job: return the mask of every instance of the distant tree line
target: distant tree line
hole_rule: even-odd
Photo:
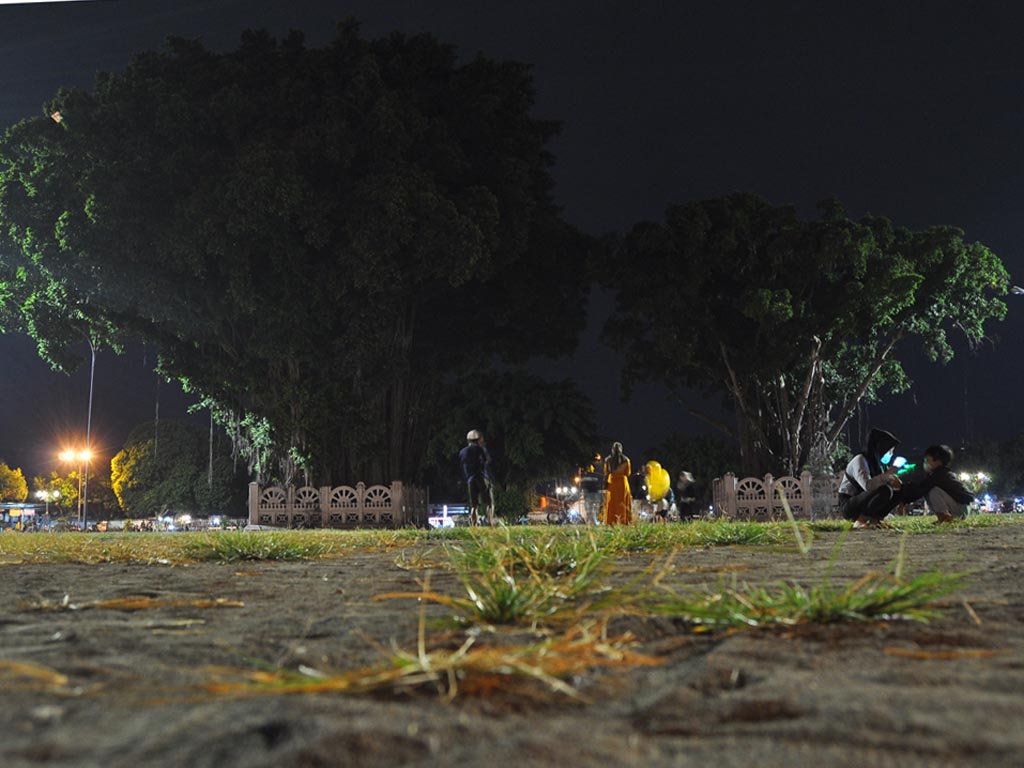
[[[225,445],[222,438],[211,444],[207,431],[195,426],[165,420],[158,423],[146,423],[133,430],[122,449],[111,459],[111,486],[120,507],[129,518],[145,518],[186,513],[195,516],[224,514],[235,517],[245,517],[247,475],[232,459],[230,447]]]

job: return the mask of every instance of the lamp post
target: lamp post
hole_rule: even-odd
[[[91,334],[87,336],[91,354],[89,395],[87,415],[86,446],[83,452],[85,468],[83,508],[83,530],[86,530],[87,515],[89,472],[89,461],[91,457],[91,421],[93,398],[93,386],[97,346]]]
[[[36,497],[45,502],[45,508],[46,524],[48,528],[50,524],[49,509],[50,500],[55,501],[61,496],[59,490],[44,490],[36,491]]]
[[[45,513],[48,519],[49,515],[49,503],[60,497],[60,493],[59,490],[40,490],[35,493],[37,498],[45,502]]]
[[[87,467],[88,463],[91,458],[91,452],[87,450],[80,451],[66,450],[59,455],[60,460],[69,463],[78,463],[79,468],[78,473],[78,480],[79,484],[78,493],[78,510],[76,514],[77,519],[81,525],[83,530],[85,530],[87,521],[84,513],[86,508],[83,504],[82,490],[83,472],[83,467]]]

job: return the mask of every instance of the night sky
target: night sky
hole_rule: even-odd
[[[88,0],[68,3],[0,4],[0,127],[42,113],[42,104],[62,86],[90,87],[97,71],[122,69],[132,52],[159,47],[168,34],[198,38],[215,51],[235,48],[242,29],[264,27],[278,37],[291,28],[303,30],[311,47],[331,40],[337,20],[350,15],[362,20],[365,36],[427,32],[457,47],[462,55],[523,60],[535,65],[536,116],[564,121],[562,135],[554,141],[556,194],[568,220],[591,234],[625,230],[641,219],[660,219],[666,204],[749,190],[813,217],[816,202],[835,193],[854,217],[870,211],[909,228],[954,224],[1001,256],[1016,285],[1024,281],[1024,236],[1017,225],[1024,194],[1024,54],[1019,41],[1024,9],[1001,2],[689,2],[566,0],[491,2],[487,0],[327,2],[308,0]],[[1023,431],[1018,383],[1024,370],[1024,298],[1008,297],[1009,319],[990,328],[996,343],[971,352],[960,342],[956,361],[943,368],[910,353],[912,392],[867,409],[867,421],[895,432],[909,445],[1008,437]],[[55,453],[74,431],[84,433],[88,370],[67,378],[39,362],[30,339],[0,335],[0,457],[30,476],[56,469]],[[609,302],[595,294],[588,328],[576,357],[538,368],[552,377],[576,377],[599,409],[599,430],[635,457],[671,432],[698,433],[706,429],[668,400],[661,387],[642,387],[628,404],[620,402],[617,358],[595,340]],[[120,359],[104,353],[97,361],[93,431],[107,457],[118,450],[130,427],[153,417],[157,388],[150,352],[136,346]],[[181,416],[188,402],[172,383],[159,387],[161,419]]]

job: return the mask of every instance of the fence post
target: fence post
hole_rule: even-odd
[[[391,494],[392,518],[396,528],[404,527],[406,523],[405,518],[405,511],[403,493],[403,485],[401,481],[394,480],[391,484]]]
[[[257,482],[250,482],[248,492],[248,505],[249,523],[255,525],[259,523],[259,509],[260,487]]]
[[[801,518],[809,520],[813,517],[812,513],[813,503],[813,477],[809,471],[804,470],[799,477],[802,494],[802,498],[801,503],[802,507]]]
[[[358,517],[357,524],[361,525],[366,522],[365,495],[365,484],[360,480],[356,485],[356,491],[357,513]]]
[[[321,528],[327,528],[330,509],[331,486],[321,486],[319,489],[319,506],[321,517]]]
[[[736,487],[737,483],[735,474],[731,472],[727,472],[718,480],[720,493],[714,500],[716,505],[722,505],[717,511],[719,515],[731,520],[736,518],[737,508]]]

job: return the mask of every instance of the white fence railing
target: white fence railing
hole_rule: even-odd
[[[785,511],[779,496],[779,486],[783,491],[795,519],[817,519],[838,517],[838,489],[842,476],[824,475],[813,476],[805,471],[799,477],[785,476],[776,478],[769,474],[762,479],[751,477],[739,479],[731,472],[713,481],[713,501],[716,513],[729,519],[756,521],[786,520]]]
[[[428,493],[424,490],[395,481],[388,485],[366,485],[360,481],[355,486],[315,487],[276,486],[262,487],[256,483],[250,483],[248,501],[250,524],[289,528],[343,528],[376,527],[394,528],[410,526],[426,527],[429,512]]]

